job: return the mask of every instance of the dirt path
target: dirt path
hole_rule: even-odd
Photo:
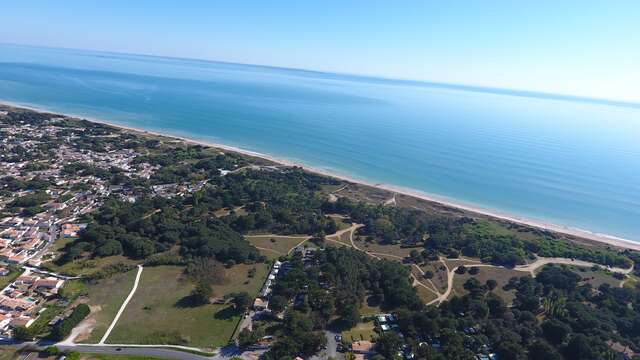
[[[591,262],[579,260],[575,260],[566,258],[550,257],[538,257],[535,261],[529,264],[516,266],[512,270],[530,273],[531,277],[535,277],[535,270],[549,264],[557,264],[572,265],[584,267],[591,267],[596,265],[602,267],[602,265]],[[445,259],[440,258],[440,262],[445,266],[447,273],[447,290],[436,299],[426,305],[437,303],[439,304],[448,299],[453,288],[453,283],[456,272],[455,272],[461,265],[450,270]],[[612,267],[604,267],[608,270],[615,273],[628,274],[632,272],[634,268],[632,265],[631,267],[627,269]],[[506,268],[506,267],[489,264],[477,263],[479,264],[470,264],[464,266],[483,267],[487,267]],[[475,260],[463,258],[462,260],[476,261]],[[620,283],[624,285],[624,281]]]
[[[396,193],[394,193],[392,197],[385,201],[384,204],[386,206],[395,206],[397,205],[396,198]]]
[[[343,233],[349,232],[349,239],[350,245],[340,241],[336,240],[327,239],[327,240],[336,242],[342,244],[346,246],[350,246],[356,250],[363,252],[368,255],[378,260],[382,260],[381,256],[396,258],[402,260],[405,258],[396,255],[373,252],[368,251],[358,247],[353,240],[353,236],[356,230],[364,226],[363,224],[359,224],[353,223],[350,227],[342,230],[330,236],[336,236],[338,239]],[[412,276],[414,286],[418,285],[426,289],[437,296],[440,296],[439,292],[434,287],[432,288],[422,282],[411,272],[411,278]],[[416,264],[412,264],[416,268],[423,274],[422,270]]]
[[[310,236],[308,236],[305,238],[293,247],[287,252],[287,255],[291,254],[292,251],[298,247],[302,245],[307,241],[313,237]]]
[[[111,332],[115,326],[119,318],[122,314],[135,293],[137,289],[139,282],[143,269],[143,265],[138,265],[138,271],[131,291],[121,306],[117,313],[112,322],[98,344],[100,345],[104,344]]]
[[[153,215],[158,213],[162,211],[161,209],[156,209],[154,210],[142,217],[142,221],[143,220],[147,219]]]
[[[596,265],[609,271],[614,273],[618,273],[626,275],[632,272],[634,268],[633,266],[627,269],[620,268],[614,267],[608,267],[598,264],[591,262],[579,260],[575,260],[566,258],[548,257],[538,257],[535,262],[525,265],[516,266],[513,270],[528,272],[534,275],[536,269],[548,264],[559,264],[572,265],[584,267],[591,267]]]
[[[89,316],[78,324],[75,328],[73,328],[69,336],[63,341],[58,344],[63,345],[71,345],[75,344],[76,340],[80,341],[89,334],[90,334],[93,329],[95,325],[96,321],[94,316]]]
[[[428,280],[431,286],[426,285],[415,276],[412,271],[413,285],[419,285],[438,296],[426,305],[439,304],[447,300],[451,294],[456,273],[455,271],[461,266],[478,267],[487,267],[506,268],[506,267],[483,263],[477,260],[464,257],[450,260],[465,261],[471,262],[468,264],[460,265],[450,268],[445,258],[439,256],[439,261],[445,268],[447,275],[447,288],[445,292],[440,293],[434,283],[430,280]],[[353,223],[350,227],[339,231],[326,237],[327,240],[351,247],[372,257],[379,260],[383,257],[389,257],[403,260],[404,258],[400,256],[375,252],[370,252],[358,247],[353,240],[353,236],[356,230],[365,225]],[[595,265],[604,266],[595,263],[579,260],[574,260],[566,258],[554,258],[538,257],[535,261],[529,264],[516,266],[512,270],[529,273],[533,277],[535,277],[535,270],[548,264],[562,264],[579,266],[584,267],[591,267]],[[612,267],[606,267],[607,270],[615,273],[628,274],[634,270],[633,266],[627,269]],[[349,244],[339,240],[342,234],[349,232]],[[416,269],[424,276],[424,271],[415,264],[411,266]],[[330,239],[330,237],[335,237],[335,239]],[[624,281],[620,284],[624,285]]]

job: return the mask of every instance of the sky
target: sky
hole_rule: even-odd
[[[479,1],[431,1],[325,0],[321,1],[247,0],[220,1],[198,0],[181,1],[155,0],[62,0],[4,1],[0,26],[0,42],[204,59],[386,77],[548,92],[636,102],[640,102],[640,0],[597,1],[593,0]]]

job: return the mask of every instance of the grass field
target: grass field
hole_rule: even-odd
[[[342,243],[346,245],[351,246],[350,239],[350,235],[348,231],[346,232],[345,232],[339,236],[332,236],[330,235],[325,238],[329,239]]]
[[[5,276],[0,276],[0,289],[3,289],[12,282],[25,271],[21,270],[23,269],[11,268],[9,274]]]
[[[17,359],[19,355],[16,349],[12,347],[6,346],[0,346],[0,360],[8,360]]]
[[[271,259],[276,258],[280,256],[285,255],[293,248],[301,242],[305,240],[306,236],[283,236],[261,235],[248,235],[246,237],[248,241],[259,249],[261,253]]]
[[[421,286],[417,285],[419,286],[415,286],[418,295],[422,301],[426,304],[436,299],[437,297],[434,293]]]
[[[171,344],[181,344],[204,348],[212,348],[222,346],[228,343],[241,317],[227,304],[212,304],[194,307],[180,305],[180,301],[189,295],[194,286],[183,274],[183,268],[170,266],[144,268],[137,291],[108,339],[108,343]],[[268,268],[267,264],[256,264],[256,275],[252,278],[248,278],[247,274],[252,265],[237,265],[226,271],[225,283],[213,287],[214,296],[220,297],[232,292],[247,291],[252,295],[256,295],[265,278]]]
[[[470,267],[474,265],[482,264],[483,263],[479,260],[471,259],[465,259],[459,258],[461,259],[445,259],[445,261],[447,265],[450,269],[453,269],[459,266],[463,266]]]
[[[79,291],[87,292],[88,304],[92,310],[90,317],[95,323],[92,331],[90,335],[84,339],[80,339],[80,342],[87,343],[97,343],[102,337],[133,286],[134,281],[137,270],[132,270],[125,273],[117,274],[109,278],[101,280],[93,284],[85,284],[78,281],[70,282],[67,286],[77,287]]]
[[[413,249],[409,248],[403,248],[399,245],[382,245],[371,242],[362,241],[359,237],[356,241],[354,241],[357,246],[362,249],[379,254],[388,254],[396,260],[401,260],[396,257],[404,258],[408,256]],[[417,248],[416,250],[421,251],[421,248]]]
[[[420,267],[424,272],[431,271],[434,275],[430,280],[436,287],[439,292],[444,292],[447,288],[447,275],[445,270],[442,270],[443,266],[440,262],[434,261]]]
[[[468,292],[464,289],[464,284],[469,278],[474,277],[483,285],[488,279],[493,279],[497,281],[498,285],[492,292],[501,297],[507,304],[511,304],[514,298],[515,294],[514,290],[508,291],[503,290],[502,287],[513,277],[529,276],[529,273],[497,267],[480,267],[480,272],[474,276],[467,273],[460,275],[456,274],[454,278],[453,294],[461,296]]]
[[[60,266],[56,265],[52,262],[46,263],[46,268],[54,272],[71,275],[89,275],[107,266],[119,263],[130,264],[137,264],[137,262],[123,256],[109,256],[109,257],[90,259],[81,259],[72,261]]]
[[[351,226],[351,223],[348,218],[345,218],[344,216],[336,214],[329,214],[327,216],[335,221],[338,227],[338,230],[342,230],[347,228]]]
[[[377,334],[374,330],[375,327],[373,321],[369,321],[367,322],[359,323],[353,328],[348,331],[344,331],[342,334],[343,340],[350,342],[353,342],[363,340],[371,341],[377,337]]]
[[[78,238],[72,237],[63,237],[58,239],[52,244],[51,249],[53,251],[59,251],[65,247],[68,244],[76,240]]]

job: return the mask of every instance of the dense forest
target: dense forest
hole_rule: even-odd
[[[180,255],[187,258],[213,257],[222,262],[232,261],[239,262],[263,260],[255,248],[223,221],[214,217],[203,217],[196,207],[186,207],[178,200],[154,197],[131,203],[125,202],[114,198],[107,200],[86,229],[77,240],[67,246],[59,262],[64,263],[75,259],[88,252],[101,257],[123,254],[134,259],[145,259],[155,254],[168,251],[174,246],[180,245]]]
[[[479,352],[484,344],[494,348],[500,360],[512,360],[573,359],[578,360],[619,359],[618,355],[610,349],[610,344],[617,343],[633,346],[638,343],[640,332],[640,317],[637,311],[640,299],[637,291],[624,288],[615,288],[605,284],[596,289],[587,284],[579,285],[580,277],[573,272],[558,266],[546,266],[535,279],[529,277],[513,278],[508,285],[516,290],[516,298],[512,307],[507,307],[503,300],[492,292],[487,284],[482,284],[472,278],[465,285],[471,294],[461,297],[455,297],[438,307],[430,307],[418,311],[404,310],[397,312],[400,325],[405,335],[410,337],[418,359],[473,359],[474,352]],[[429,347],[418,345],[421,340],[438,338],[443,348],[442,354],[437,354]],[[465,336],[463,329],[474,327],[480,330],[478,335]]]
[[[292,358],[299,354],[306,356],[314,354],[325,341],[324,335],[316,332],[329,326],[348,329],[356,325],[361,317],[359,310],[366,297],[372,306],[378,306],[389,311],[402,308],[417,311],[424,307],[410,281],[408,269],[397,262],[387,261],[372,261],[367,255],[351,249],[327,247],[324,251],[318,251],[311,266],[304,264],[299,256],[295,256],[291,262],[292,267],[283,278],[276,283],[271,301],[277,304],[285,304],[294,301],[294,309],[287,314],[283,327],[279,333],[278,341],[265,356],[266,359],[274,359]]]
[[[93,221],[77,240],[66,247],[64,256],[60,259],[61,263],[71,261],[87,252],[99,257],[123,254],[134,259],[144,259],[154,254],[170,250],[175,245],[180,245],[180,255],[187,258],[212,257],[224,262],[231,260],[236,262],[255,261],[261,259],[257,251],[243,238],[242,233],[253,232],[288,234],[320,234],[336,232],[337,226],[333,220],[325,216],[322,210],[323,198],[317,194],[319,184],[301,170],[296,168],[283,171],[257,171],[249,169],[240,173],[212,178],[208,186],[192,195],[169,198],[146,196],[133,203],[114,197],[108,199],[93,217]],[[218,218],[214,212],[227,208],[232,209],[228,215]],[[240,207],[247,211],[247,215],[238,216],[233,209]]]

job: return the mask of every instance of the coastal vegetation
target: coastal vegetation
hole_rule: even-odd
[[[350,184],[336,179],[242,155],[69,118],[50,123],[52,115],[13,110],[1,119],[5,123],[47,124],[64,129],[65,137],[43,137],[29,151],[15,144],[2,144],[2,162],[26,162],[30,169],[40,169],[61,143],[98,154],[125,150],[136,159],[125,167],[93,165],[87,162],[69,163],[59,170],[67,176],[83,178],[72,188],[85,191],[99,181],[105,195],[97,199],[95,209],[77,216],[87,226],[57,248],[57,257],[42,267],[83,278],[70,281],[59,293],[76,307],[67,323],[89,316],[94,323],[93,331],[85,341],[94,342],[102,335],[132,286],[136,265],[144,265],[139,286],[108,339],[109,343],[173,344],[211,348],[227,344],[233,338],[242,317],[258,293],[275,258],[288,264],[273,286],[269,304],[276,316],[256,322],[253,330],[240,330],[242,346],[251,346],[268,334],[276,337],[264,357],[273,360],[313,356],[326,344],[325,329],[345,334],[344,346],[358,338],[375,339],[378,353],[393,356],[404,346],[419,359],[471,359],[479,353],[497,352],[499,359],[617,359],[619,346],[640,353],[640,292],[635,284],[640,254],[629,250],[564,241],[551,232],[528,230],[464,211],[428,211],[394,204],[369,201],[361,194],[340,197],[334,193]],[[15,175],[0,177],[2,192],[27,191],[7,202],[5,213],[16,214],[29,209],[41,211],[50,201],[47,191],[54,182],[47,178],[18,179]],[[382,312],[394,314],[402,339],[371,324],[370,315]],[[542,258],[560,258],[567,264],[526,268]],[[570,264],[578,260],[595,265],[587,270]],[[59,330],[61,338],[68,333],[70,324]]]

